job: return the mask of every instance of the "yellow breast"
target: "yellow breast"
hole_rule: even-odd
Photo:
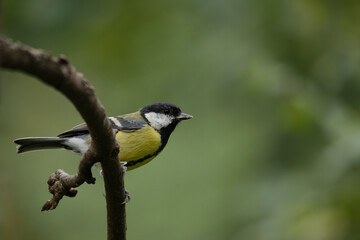
[[[131,132],[124,132],[120,131],[116,134],[116,138],[120,144],[120,161],[136,163],[128,167],[127,165],[129,171],[145,164],[154,158],[152,155],[158,151],[161,145],[161,138],[159,133],[148,125],[137,131]]]

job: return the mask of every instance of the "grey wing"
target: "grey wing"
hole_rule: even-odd
[[[131,132],[134,131],[141,129],[147,123],[143,120],[139,119],[130,119],[132,120],[125,119],[120,116],[116,117],[109,117],[109,119],[112,125],[112,128],[121,131]],[[87,126],[85,123],[78,125],[73,128],[58,135],[58,137],[63,138],[71,137],[89,134],[89,131]]]
[[[83,124],[78,125],[73,128],[58,135],[57,137],[64,138],[78,136],[89,134],[89,131],[87,126],[84,122]]]
[[[138,130],[142,128],[146,125],[146,122],[144,120],[140,119],[125,119],[125,118],[121,116],[116,116],[118,117],[109,117],[109,119],[112,125],[113,129],[116,129],[120,131],[124,131],[129,132]]]

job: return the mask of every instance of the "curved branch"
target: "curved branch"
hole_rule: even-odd
[[[91,145],[80,161],[77,175],[72,176],[59,169],[49,178],[49,191],[53,194],[53,198],[44,204],[43,210],[48,210],[56,208],[57,204],[64,195],[72,197],[76,195],[76,188],[85,182],[90,183],[94,183],[95,179],[92,177],[91,168],[95,162],[101,162],[103,170],[106,195],[108,222],[108,239],[125,239],[126,224],[125,221],[125,204],[121,204],[125,198],[123,175],[118,156],[119,150],[119,146],[115,138],[111,125],[106,116],[104,108],[96,96],[93,88],[86,80],[81,73],[77,72],[75,68],[71,66],[65,56],[54,57],[44,51],[32,48],[12,41],[4,37],[0,37],[0,67],[20,71],[33,75],[43,81],[43,82],[52,86],[65,95],[74,105],[85,121],[89,129],[92,139]]]

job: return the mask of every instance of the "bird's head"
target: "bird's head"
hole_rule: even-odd
[[[158,131],[161,132],[165,131],[171,133],[179,122],[183,120],[191,119],[192,117],[191,115],[181,112],[180,108],[173,104],[165,102],[159,102],[143,107],[140,111],[141,116],[148,122],[148,124]]]

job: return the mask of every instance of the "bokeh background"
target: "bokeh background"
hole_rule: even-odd
[[[159,157],[148,165],[126,174],[126,188],[131,192],[132,200],[127,206],[128,239],[192,239],[323,240],[360,239],[360,1],[286,0],[192,0],[172,1],[160,0],[128,1],[112,1],[3,0],[1,29],[7,36],[34,47],[44,49],[55,55],[65,54],[71,62],[93,85],[109,116],[132,112],[147,104],[159,101],[168,101],[178,104],[184,112],[194,115],[194,119],[182,123],[173,134],[167,147]],[[17,156],[13,139],[28,136],[53,136],[83,121],[72,105],[62,95],[32,77],[19,73],[2,71],[0,84],[0,239],[77,239],[106,239],[106,218],[103,180],[98,176],[96,185],[82,185],[76,198],[64,198],[55,211],[40,212],[42,204],[50,198],[46,182],[50,174],[59,168],[71,173],[75,173],[79,156],[62,150],[40,151]]]

